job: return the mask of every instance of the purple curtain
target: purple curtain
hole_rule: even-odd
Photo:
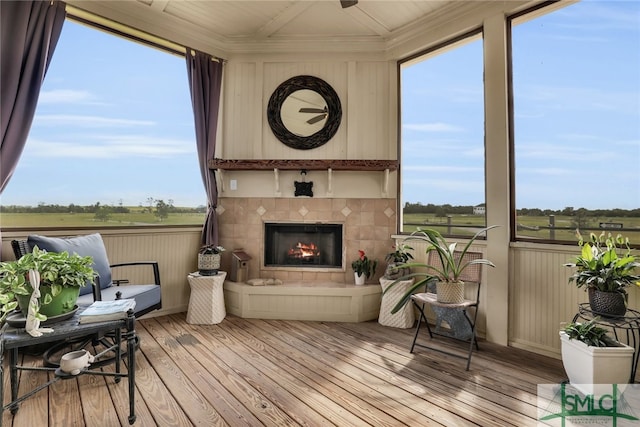
[[[65,3],[56,1],[2,1],[0,3],[1,28],[0,37],[1,44],[0,55],[0,86],[1,90],[0,103],[0,119],[2,138],[0,145],[0,195],[4,189],[14,171],[24,147],[34,115],[41,86],[61,32],[65,17]]]
[[[213,158],[215,153],[220,97],[222,79],[223,63],[206,54],[196,51],[194,56],[188,48],[186,56],[188,74],[194,117],[197,149],[201,174],[207,195],[207,211],[202,233],[202,244],[210,244],[217,245],[219,241],[218,230],[218,223],[216,211],[218,194],[215,173],[208,166],[208,160]]]

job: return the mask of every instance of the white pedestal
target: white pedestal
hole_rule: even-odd
[[[414,327],[415,317],[412,303],[409,301],[401,310],[394,314],[390,314],[393,308],[413,283],[413,280],[402,281],[398,283],[387,293],[382,296],[380,312],[378,321],[381,325],[405,329]],[[392,284],[395,280],[388,280],[380,277],[380,283],[384,292],[388,286]]]
[[[219,271],[217,275],[213,276],[202,276],[197,273],[192,273],[188,275],[188,279],[191,291],[187,316],[186,321],[190,324],[216,324],[221,322],[226,316],[223,287],[226,275],[226,272]]]

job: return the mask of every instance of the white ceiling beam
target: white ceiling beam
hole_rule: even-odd
[[[342,10],[352,17],[356,21],[369,29],[381,37],[387,39],[392,33],[383,25],[365,12],[357,6],[344,9]]]
[[[262,37],[269,37],[278,31],[283,27],[312,6],[313,6],[313,2],[295,2],[282,13],[277,16],[257,31],[255,36],[259,38]]]
[[[152,9],[157,10],[163,13],[170,0],[153,0],[150,6]]]

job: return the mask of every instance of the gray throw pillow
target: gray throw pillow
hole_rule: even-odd
[[[81,256],[91,256],[93,259],[93,267],[99,277],[100,287],[104,289],[112,285],[112,279],[110,265],[102,238],[100,234],[96,233],[94,234],[63,238],[49,237],[37,235],[29,235],[27,240],[30,247],[32,248],[36,246],[40,249],[50,252],[61,252],[65,251],[71,254],[77,254]],[[80,289],[80,295],[88,294],[92,292],[92,287],[90,283],[86,283],[88,284]]]

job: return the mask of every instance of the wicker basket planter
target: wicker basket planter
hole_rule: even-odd
[[[464,302],[464,282],[461,281],[457,282],[443,282],[441,281],[436,284],[437,301],[443,303],[458,304]]]

